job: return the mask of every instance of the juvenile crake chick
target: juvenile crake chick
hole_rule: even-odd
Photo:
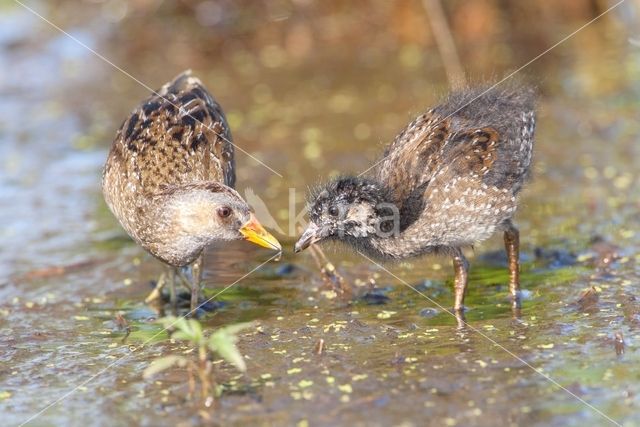
[[[384,260],[398,260],[430,253],[446,254],[452,257],[455,274],[455,310],[462,310],[468,279],[468,263],[461,249],[486,239],[498,230],[503,231],[510,272],[510,294],[514,307],[519,307],[519,233],[511,221],[517,206],[517,197],[529,173],[532,155],[535,120],[533,89],[515,87],[507,89],[472,89],[454,93],[438,106],[419,116],[404,129],[386,149],[381,160],[363,176],[343,176],[328,182],[310,197],[309,209],[310,223],[294,247],[297,253],[314,243],[329,239],[344,241],[363,253]]]

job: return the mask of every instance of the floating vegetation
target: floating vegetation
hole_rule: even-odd
[[[590,311],[596,309],[596,306],[599,300],[600,289],[594,286],[592,286],[582,291],[576,302],[576,303],[580,311]]]
[[[428,258],[384,265],[441,308],[350,250],[325,248],[324,274],[311,256],[293,256],[289,236],[281,263],[257,267],[268,255],[241,242],[208,251],[203,292],[216,311],[199,318],[205,341],[222,326],[259,319],[260,326],[237,334],[250,379],[208,347],[210,392],[216,412],[201,403],[199,346],[187,340],[170,341],[157,318],[173,313],[171,304],[144,305],[149,280],[160,275],[162,265],[139,249],[116,222],[100,196],[100,170],[117,122],[147,90],[102,62],[91,53],[14,2],[0,13],[0,58],[10,78],[0,80],[0,192],[1,196],[0,329],[1,360],[0,403],[3,425],[21,425],[34,414],[42,414],[25,425],[298,425],[432,425],[481,426],[505,422],[515,425],[614,425],[545,378],[549,377],[623,426],[640,425],[640,200],[638,103],[640,42],[637,7],[626,1],[513,77],[529,75],[540,88],[540,115],[532,178],[523,190],[517,221],[522,228],[523,317],[513,320],[509,303],[505,253],[500,236],[467,252],[473,257],[465,316],[469,327],[460,331],[449,309],[454,297],[448,259]],[[192,67],[223,105],[231,104],[227,117],[237,142],[237,190],[243,195],[253,186],[273,214],[272,229],[290,236],[297,216],[288,203],[322,175],[363,171],[408,118],[423,109],[448,87],[423,2],[345,2],[335,1],[241,2],[75,1],[35,2],[35,10],[153,88],[179,70]],[[566,2],[442,2],[468,75],[503,77],[618,2],[585,0]],[[169,367],[144,380],[140,372],[166,356]],[[189,304],[190,295],[179,289],[178,314]],[[578,304],[581,292],[596,287],[597,302],[590,293]],[[278,176],[255,162],[256,158],[283,176]],[[382,309],[397,314],[379,320]],[[351,287],[353,295],[342,294],[341,285]],[[540,25],[551,16],[555,25]]]

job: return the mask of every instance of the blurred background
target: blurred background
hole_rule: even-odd
[[[631,299],[640,288],[639,246],[640,174],[640,1],[593,0],[543,1],[466,0],[336,1],[292,0],[261,1],[59,0],[0,1],[0,340],[4,367],[0,369],[0,406],[15,424],[106,364],[113,342],[108,322],[116,311],[125,311],[132,322],[154,317],[140,303],[161,266],[130,241],[105,206],[100,189],[101,169],[115,132],[130,111],[154,89],[190,67],[225,109],[236,145],[269,167],[236,150],[238,189],[243,195],[248,187],[264,201],[281,230],[290,230],[292,206],[301,211],[307,188],[339,172],[359,172],[367,168],[399,130],[458,84],[496,82],[516,71],[513,79],[539,87],[540,99],[533,179],[524,194],[518,218],[525,262],[525,287],[531,290],[528,323],[536,342],[498,336],[533,363],[625,425],[640,423],[637,361],[639,309]],[[231,423],[247,421],[246,407],[278,425],[309,421],[364,423],[362,408],[379,415],[380,423],[412,425],[427,416],[436,424],[490,425],[498,416],[508,424],[578,425],[585,422],[605,425],[608,421],[529,370],[514,381],[501,377],[514,361],[486,343],[472,349],[497,361],[484,386],[472,372],[458,379],[462,391],[449,386],[460,367],[433,376],[433,359],[417,369],[427,380],[386,372],[398,348],[388,342],[371,367],[386,375],[351,394],[327,385],[308,400],[287,373],[291,356],[253,348],[252,358],[269,375],[281,370],[284,378],[266,391],[258,386],[259,402],[245,396],[229,399],[222,417]],[[313,318],[351,321],[357,309],[320,298],[310,258],[286,256],[279,266],[267,268],[231,295],[213,325],[232,320],[260,319],[268,328],[281,330],[276,318],[289,315],[291,332]],[[164,403],[161,387],[137,379],[134,385],[121,383],[145,366],[142,359],[97,382],[92,396],[81,393],[43,415],[38,425],[77,423],[78,415],[108,415],[117,426],[129,422],[154,423],[158,414],[189,420],[176,402]],[[502,255],[492,255],[503,245],[498,237],[474,249],[470,321],[496,321],[509,330]],[[239,244],[211,254],[205,279],[211,288],[226,286],[268,257],[263,252]],[[446,312],[426,320],[415,297],[387,276],[377,281],[391,286],[389,312],[399,313],[390,324],[400,329],[432,322],[445,326],[441,343],[456,339]],[[450,262],[425,260],[394,266],[395,273],[413,283],[426,277],[442,292],[441,304],[450,304]],[[360,341],[362,353],[334,347],[346,382],[373,351]],[[363,277],[381,272],[346,251],[338,252],[338,269]],[[583,289],[596,286],[600,295],[595,313],[570,306]],[[610,339],[620,331],[628,348],[625,361],[611,356]],[[377,316],[381,307],[364,304],[359,313],[379,328],[389,326]],[[405,351],[429,355],[420,339]],[[334,343],[356,339],[337,328]],[[437,353],[444,358],[464,351],[455,346]],[[295,236],[279,235],[289,253]],[[115,397],[140,396],[125,405]],[[366,400],[383,387],[389,393]],[[512,405],[514,395],[527,404]],[[292,337],[291,346],[305,348]]]

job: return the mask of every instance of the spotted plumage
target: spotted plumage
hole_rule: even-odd
[[[321,239],[338,239],[351,244],[367,255],[385,259],[402,259],[434,252],[451,254],[456,270],[456,308],[461,308],[466,284],[466,263],[461,248],[486,239],[497,230],[503,230],[511,264],[511,289],[515,302],[518,284],[517,247],[511,244],[517,237],[517,231],[510,221],[517,208],[517,197],[530,171],[535,123],[533,91],[525,88],[487,89],[481,88],[454,93],[437,106],[420,115],[403,130],[385,150],[381,159],[363,176],[341,177],[328,183],[312,196],[310,204],[310,230],[298,242],[299,250]],[[387,233],[389,222],[393,221],[393,232]]]
[[[207,245],[220,240],[246,239],[258,244],[279,250],[279,243],[260,226],[247,204],[233,188],[235,183],[234,150],[230,130],[221,107],[198,79],[186,72],[166,84],[134,110],[121,126],[112,145],[103,173],[103,193],[108,206],[131,237],[150,253],[171,266],[178,267],[189,265],[198,259]],[[192,298],[196,295],[192,286]]]
[[[197,78],[186,72],[165,85],[133,111],[121,126],[112,145],[103,175],[103,189],[107,203],[128,233],[140,244],[154,255],[171,265],[185,265],[191,263],[199,253],[178,249],[165,250],[175,233],[159,221],[157,209],[167,209],[157,204],[158,194],[164,194],[167,188],[200,182],[214,182],[233,187],[235,178],[232,137],[222,109]]]
[[[132,112],[129,118],[123,123],[118,131],[109,156],[113,160],[108,162],[105,171],[105,182],[114,177],[128,181],[130,186],[151,193],[157,191],[162,185],[212,180],[222,182],[231,187],[235,185],[234,152],[230,130],[220,106],[197,78],[186,72],[164,86]]]

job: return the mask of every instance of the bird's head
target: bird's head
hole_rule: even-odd
[[[160,216],[165,224],[169,225],[169,230],[176,240],[182,240],[183,250],[189,252],[199,252],[207,245],[218,241],[239,240],[243,239],[261,246],[275,250],[280,251],[281,247],[277,239],[264,229],[249,206],[235,190],[227,186],[213,182],[201,182],[168,188],[156,196],[162,198],[164,203],[155,204],[163,207]]]
[[[395,205],[389,202],[390,198],[388,191],[384,186],[372,180],[358,177],[340,177],[325,184],[311,195],[308,206],[310,222],[295,246],[295,253],[303,250],[312,244],[327,239],[364,239],[374,236],[383,236],[392,231],[398,217]]]

